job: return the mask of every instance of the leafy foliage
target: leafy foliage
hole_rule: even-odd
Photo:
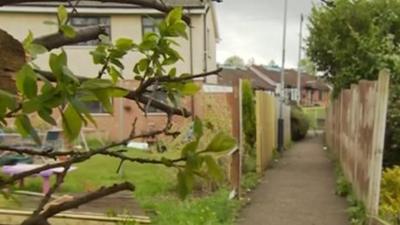
[[[316,64],[319,71],[324,71],[327,76],[334,86],[334,95],[337,95],[342,88],[349,88],[351,84],[363,79],[371,80],[376,79],[379,71],[385,68],[390,69],[392,73],[391,80],[391,88],[390,101],[386,134],[385,153],[385,165],[388,166],[400,163],[400,100],[400,75],[400,50],[399,46],[400,40],[400,2],[395,0],[360,0],[356,1],[348,0],[337,0],[334,7],[314,7],[310,19],[310,35],[308,39],[308,46],[307,53],[311,60]]]
[[[235,55],[230,57],[225,60],[224,65],[233,67],[242,68],[245,66],[244,60],[240,57]]]
[[[221,181],[223,178],[223,172],[214,158],[213,155],[219,153],[230,150],[236,145],[236,141],[230,136],[222,132],[218,133],[202,151],[198,149],[201,138],[203,135],[203,126],[200,120],[196,119],[194,123],[194,133],[195,139],[185,145],[182,150],[181,156],[187,159],[186,165],[180,169],[177,175],[178,183],[178,191],[181,198],[185,198],[190,192],[193,189],[194,179],[196,175],[210,178],[216,181]]]
[[[157,89],[166,93],[171,105],[179,106],[181,97],[194,95],[201,88],[190,79],[191,74],[178,74],[174,64],[183,59],[174,48],[179,45],[173,39],[180,38],[187,38],[186,29],[186,24],[182,19],[183,8],[174,8],[158,26],[159,33],[146,33],[141,41],[137,43],[128,38],[120,38],[113,42],[107,36],[99,36],[100,42],[91,53],[94,64],[99,65],[100,69],[97,78],[80,78],[69,68],[67,51],[50,51],[48,63],[54,80],[49,80],[40,73],[34,62],[38,55],[46,52],[45,48],[34,43],[33,35],[31,31],[24,42],[25,51],[31,54],[31,61],[24,66],[16,75],[16,86],[19,93],[15,96],[0,89],[0,125],[6,125],[6,118],[15,117],[15,128],[24,136],[29,136],[39,143],[40,139],[31,122],[31,115],[36,114],[46,123],[56,126],[55,110],[61,116],[63,132],[70,142],[74,141],[80,133],[82,128],[90,123],[97,125],[90,113],[86,103],[96,101],[100,102],[109,114],[113,113],[112,99],[126,96],[128,91],[118,86],[118,81],[124,78],[122,74],[126,68],[122,61],[123,57],[131,53],[139,53],[142,57],[139,61],[132,64],[134,76],[129,78],[138,80],[139,86],[134,92],[144,96],[152,94],[151,86],[155,86],[152,91]],[[223,174],[214,156],[231,149],[236,145],[236,141],[229,135],[223,132],[217,133],[206,147],[199,145],[203,136],[203,123],[197,118],[194,123],[194,139],[182,148],[181,157],[174,160],[163,158],[155,163],[177,168],[178,190],[181,197],[186,197],[192,190],[196,175],[216,180],[223,179]],[[76,34],[75,30],[69,25],[69,15],[67,9],[61,5],[58,9],[57,18],[59,31],[67,38],[73,38]],[[111,152],[116,156],[121,156],[119,152]],[[104,75],[112,79],[102,79]],[[87,160],[94,155],[87,155]],[[42,85],[38,85],[38,81],[42,81]],[[170,126],[169,121],[166,130]]]
[[[306,115],[301,108],[295,105],[291,105],[291,136],[294,141],[298,141],[303,139],[306,137],[310,124],[308,119]]]
[[[248,145],[250,145],[250,147],[254,147],[256,140],[256,122],[255,107],[255,103],[253,91],[251,84],[249,80],[243,80],[242,87],[242,100],[243,122],[243,128],[245,136],[245,140]]]
[[[347,201],[349,206],[347,210],[347,212],[349,216],[350,223],[353,225],[366,225],[368,221],[367,216],[365,205],[360,201],[357,198],[352,188],[351,183],[346,179],[340,164],[337,160],[335,164],[336,186],[336,193],[338,196],[345,197]]]
[[[383,173],[381,188],[380,214],[381,218],[382,217],[393,225],[400,225],[400,192],[399,194],[400,186],[400,166],[396,166],[392,168],[387,168]]]

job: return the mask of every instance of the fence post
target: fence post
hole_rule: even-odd
[[[382,172],[382,166],[384,145],[386,124],[387,111],[389,94],[389,86],[390,76],[389,71],[385,70],[380,72],[377,87],[376,105],[375,109],[373,134],[372,147],[373,150],[371,160],[371,164],[370,168],[368,172],[370,177],[369,182],[367,211],[370,217],[369,224],[372,225],[374,222],[374,217],[378,216],[379,206],[380,192],[380,188]]]

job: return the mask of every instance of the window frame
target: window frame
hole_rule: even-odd
[[[85,14],[87,15],[80,15],[71,17],[69,23],[73,28],[77,29],[81,29],[85,27],[91,26],[95,26],[104,25],[106,28],[106,34],[107,32],[109,38],[112,39],[112,37],[111,16],[95,15],[89,15]],[[91,47],[95,46],[99,43],[99,39],[95,40],[93,40],[85,42],[82,42],[70,45],[70,46],[79,47]],[[98,23],[94,24],[87,24],[83,23],[80,25],[76,23],[74,25],[74,20],[76,20],[77,19],[96,19]]]
[[[157,22],[160,23],[163,19],[164,18],[160,15],[146,15],[141,17],[141,24],[142,36],[143,36],[150,31],[145,31],[146,28],[150,28],[152,31],[150,32],[158,33],[159,31],[157,26],[158,26]],[[152,21],[152,25],[145,25],[145,20],[148,19],[150,20],[148,21]]]
[[[165,91],[161,91],[158,90],[151,92],[148,96],[152,98],[154,97],[154,100],[156,100],[163,103],[167,104],[168,102],[168,96],[166,92]],[[150,115],[165,115],[166,113],[162,111],[151,106],[149,106],[146,113]],[[162,93],[162,98],[158,98],[161,96]],[[153,96],[155,95],[157,96]]]

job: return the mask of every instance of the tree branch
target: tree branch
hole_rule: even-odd
[[[67,160],[51,164],[47,164],[37,168],[31,170],[16,174],[7,179],[0,179],[0,187],[14,183],[16,181],[32,175],[37,174],[43,171],[55,168],[62,167],[66,168],[66,166],[85,161],[89,159],[95,155],[102,154],[106,152],[110,149],[123,145],[127,145],[129,141],[140,138],[153,137],[164,133],[168,134],[168,131],[171,127],[171,116],[168,116],[168,121],[167,119],[166,125],[163,129],[149,132],[136,135],[132,134],[127,138],[119,142],[110,144],[101,148],[87,152],[77,153]],[[63,153],[58,153],[44,152],[42,153],[37,153],[37,155],[48,157],[53,157],[59,155],[63,155]],[[33,150],[24,149],[23,151],[27,152],[27,153]],[[68,152],[71,153],[76,153],[74,152]]]
[[[50,50],[62,47],[62,46],[74,44],[88,41],[98,39],[99,35],[104,34],[102,35],[107,35],[106,31],[104,26],[88,26],[88,27],[81,29],[77,30],[76,36],[73,38],[69,38],[64,36],[64,34],[59,32],[37,38],[33,41],[34,43],[39,44],[43,46],[50,51]]]
[[[191,112],[184,108],[178,109],[180,108],[175,108],[169,105],[159,101],[150,98],[150,97],[143,94],[145,92],[146,88],[158,81],[162,83],[173,82],[180,82],[190,80],[197,78],[206,77],[215,74],[219,74],[222,70],[221,68],[216,70],[204,73],[184,77],[172,78],[168,76],[162,76],[158,78],[149,78],[138,87],[135,91],[129,90],[127,95],[124,97],[127,99],[137,101],[145,105],[147,105],[150,101],[150,105],[155,108],[167,113],[168,114],[182,116],[187,118],[191,116]],[[36,70],[37,74],[38,73],[48,80],[52,82],[56,82],[55,76],[50,72],[46,71]],[[77,76],[78,80],[82,82],[89,80],[90,78],[83,77],[81,76]]]
[[[138,5],[143,7],[155,9],[162,12],[166,13],[170,12],[173,8],[164,4],[161,3],[157,0],[86,0],[89,1],[107,3],[116,3],[129,4],[134,6]],[[25,3],[46,2],[61,2],[78,1],[76,0],[4,0],[0,2],[0,6],[12,5],[20,3]],[[191,21],[189,16],[185,15],[184,14],[183,19],[189,26],[191,22]]]
[[[61,185],[64,181],[64,179],[71,165],[72,164],[68,164],[64,167],[64,171],[58,176],[56,181],[52,188],[48,191],[39,204],[37,208],[34,212],[33,214],[34,216],[39,214],[43,209],[45,206],[49,201],[54,193]]]
[[[74,199],[70,201],[64,202],[60,204],[51,206],[46,210],[38,215],[34,215],[29,218],[22,223],[22,225],[31,225],[48,224],[47,219],[61,212],[72,209],[77,208],[82,205],[104,197],[125,190],[134,191],[135,189],[134,185],[128,182],[117,184],[107,187],[102,187],[96,191]]]
[[[24,147],[23,148],[10,146],[1,145],[0,147],[0,151],[7,151],[19,154],[25,154],[35,156],[41,156],[49,158],[55,158],[58,156],[69,156],[82,154],[82,152],[71,151],[61,152],[52,152],[53,150],[52,148],[46,149],[40,149],[42,150],[28,148]]]

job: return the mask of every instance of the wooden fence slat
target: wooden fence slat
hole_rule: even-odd
[[[382,173],[382,166],[384,145],[386,124],[387,110],[388,101],[389,97],[389,86],[390,76],[388,71],[384,70],[379,75],[379,79],[377,85],[376,105],[375,109],[374,128],[373,136],[372,145],[373,152],[372,153],[370,170],[369,172],[370,176],[369,191],[367,208],[369,213],[373,216],[377,216],[379,210],[380,188],[381,179]]]
[[[343,90],[340,94],[337,99],[333,100],[328,109],[327,123],[326,128],[326,136],[327,144],[337,156],[339,160],[346,178],[351,182],[357,197],[365,203],[368,215],[372,217],[378,216],[381,178],[387,109],[389,94],[389,83],[390,77],[388,71],[382,71],[379,75],[379,81],[361,81],[357,84],[352,85],[350,90]]]

